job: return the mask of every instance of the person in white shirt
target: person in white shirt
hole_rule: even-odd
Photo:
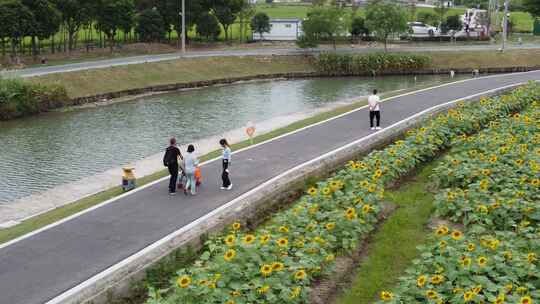
[[[380,97],[376,94],[379,92],[375,89],[374,91],[373,89],[373,93],[368,99],[368,104],[370,115],[370,122],[371,130],[380,130],[380,121],[381,117],[380,112]],[[374,125],[374,121],[376,118],[376,126]]]

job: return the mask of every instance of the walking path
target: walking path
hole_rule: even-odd
[[[300,55],[305,54],[305,50],[290,48],[275,48],[270,49],[235,50],[229,51],[198,51],[185,54],[177,53],[137,56],[113,59],[101,60],[54,66],[41,67],[12,71],[0,71],[0,76],[13,77],[11,76],[26,77],[32,77],[50,74],[96,69],[135,64],[173,60],[183,58],[224,57],[259,56],[282,55]],[[497,50],[501,45],[448,45],[439,46],[400,46],[390,49],[394,52],[418,52],[441,51],[466,51]],[[385,51],[383,48],[338,48],[336,52],[345,53],[364,53]],[[540,49],[540,45],[536,44],[526,44],[519,46],[510,45],[507,49]],[[328,49],[313,49],[313,53],[320,53]]]
[[[44,303],[87,280],[188,224],[285,171],[373,133],[368,128],[368,111],[364,108],[348,114],[237,153],[233,155],[231,173],[235,186],[232,191],[219,191],[221,163],[215,160],[203,166],[204,185],[196,197],[172,196],[167,195],[167,181],[161,181],[65,222],[38,233],[0,247],[0,303],[13,304],[33,304]],[[492,76],[440,86],[392,98],[382,105],[383,125],[390,125],[431,107],[468,96],[531,80],[540,80],[540,71],[524,73]]]

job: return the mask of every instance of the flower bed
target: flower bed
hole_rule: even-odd
[[[163,291],[150,290],[151,298],[148,303],[301,303],[306,301],[308,289],[311,281],[329,269],[332,265],[335,255],[355,248],[358,242],[369,234],[377,220],[380,209],[379,205],[384,196],[384,185],[415,168],[419,163],[436,155],[439,150],[447,147],[455,135],[475,132],[494,118],[523,108],[530,100],[524,97],[530,91],[522,89],[503,99],[496,99],[487,106],[480,104],[461,105],[458,109],[452,110],[429,121],[421,129],[409,131],[405,139],[401,140],[381,151],[373,151],[361,161],[353,162],[330,178],[307,190],[306,194],[288,210],[275,214],[267,224],[254,231],[245,231],[240,223],[234,223],[226,232],[213,238],[206,243],[206,250],[192,267],[179,270],[171,290]],[[170,292],[165,298],[161,295]]]
[[[416,260],[400,283],[396,295],[386,291],[381,294],[381,301],[395,303],[507,303],[531,304],[540,302],[540,268],[537,262],[540,251],[540,175],[540,101],[540,90],[536,87],[519,97],[530,101],[531,106],[521,114],[517,113],[491,122],[489,128],[473,136],[459,135],[453,141],[451,152],[435,170],[434,178],[440,189],[436,199],[436,213],[464,226],[467,230],[466,234],[458,230],[442,226],[438,227],[426,246],[419,248],[422,252],[421,259]],[[486,99],[484,107],[498,106]]]

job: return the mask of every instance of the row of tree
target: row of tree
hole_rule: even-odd
[[[59,49],[55,47],[55,39],[60,40],[64,50],[70,51],[74,49],[78,40],[92,41],[95,32],[113,48],[119,32],[123,32],[125,39],[129,39],[134,32],[136,40],[145,41],[159,41],[171,37],[172,33],[181,31],[181,0],[0,0],[0,41],[2,45],[2,55],[6,55],[6,45],[10,43],[12,56],[16,56],[24,41],[28,36],[31,40],[33,54],[37,55],[40,51],[38,45],[45,41],[50,44],[52,52]],[[217,37],[223,28],[226,40],[230,38],[231,25],[238,21],[240,25],[241,37],[245,37],[247,30],[247,25],[255,14],[255,8],[246,0],[186,0],[186,10],[185,15],[187,32],[195,26],[199,34],[204,37]],[[84,37],[79,36],[84,29]]]

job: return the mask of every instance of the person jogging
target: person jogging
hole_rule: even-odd
[[[380,130],[380,121],[381,117],[380,112],[380,98],[377,94],[378,92],[375,88],[372,95],[368,97],[368,102],[370,121],[371,130]],[[375,127],[374,121],[376,118],[376,125]]]
[[[183,159],[182,155],[177,145],[176,139],[174,137],[169,140],[170,145],[167,148],[163,159],[163,163],[168,169],[170,174],[169,191],[169,195],[176,195],[176,183],[178,178],[179,168],[178,159]]]
[[[223,168],[222,175],[222,185],[221,189],[224,190],[231,190],[232,188],[232,184],[230,180],[229,174],[229,170],[231,159],[231,149],[226,139],[221,139],[219,143],[223,149],[223,155],[222,164]]]

